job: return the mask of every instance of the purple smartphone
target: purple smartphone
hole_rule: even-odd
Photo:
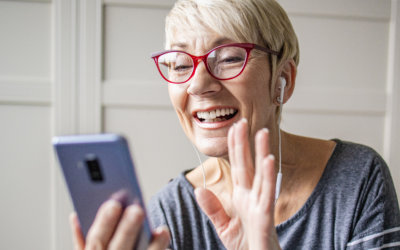
[[[127,141],[122,136],[114,134],[96,134],[94,135],[85,135],[63,136],[53,138],[53,145],[57,154],[71,198],[79,219],[82,231],[85,237],[94,219],[98,209],[102,203],[111,198],[118,199],[125,206],[135,203],[140,204],[142,208],[145,208],[136,174],[129,150]],[[151,230],[147,217],[142,226],[141,234],[135,245],[135,249],[145,249],[151,238]]]

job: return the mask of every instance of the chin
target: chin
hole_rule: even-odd
[[[226,157],[228,156],[228,152],[227,139],[226,137],[222,138],[205,138],[197,139],[196,142],[196,146],[201,153],[207,156],[212,157]]]

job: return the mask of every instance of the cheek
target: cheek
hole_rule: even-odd
[[[235,91],[238,100],[243,102],[247,108],[256,108],[253,106],[260,106],[260,105],[264,108],[268,108],[269,105],[271,105],[270,89],[269,85],[269,78],[261,76],[256,77],[248,77],[245,79],[239,79],[243,80],[235,86],[237,87]]]
[[[188,95],[186,90],[187,88],[183,85],[174,85],[170,84],[168,88],[168,90],[171,102],[175,110],[181,125],[186,134],[188,135],[188,131],[190,128],[190,117],[191,115],[187,113],[188,99]]]
[[[182,128],[187,137],[193,142],[193,130],[190,119],[191,115],[189,114],[188,116],[187,111],[188,95],[185,87],[180,85],[174,85],[170,84],[168,88],[168,90],[171,102],[174,108]]]
[[[185,86],[175,85],[169,84],[168,87],[169,96],[172,104],[174,108],[177,112],[184,112],[187,102],[187,96],[186,88],[183,87]]]
[[[247,117],[252,127],[250,132],[255,134],[261,127],[271,127],[273,124],[273,119],[275,107],[272,101],[270,87],[270,76],[269,71],[265,71],[264,68],[254,65],[250,65],[255,67],[249,67],[249,71],[242,78],[238,78],[236,93],[236,97],[242,104],[243,115]]]
[[[248,94],[254,98],[259,99],[263,102],[271,103],[271,74],[269,68],[269,64],[266,58],[262,59],[261,58],[257,58],[252,61],[250,61],[248,67],[248,71],[246,75],[248,77],[244,81],[248,88]]]
[[[259,84],[254,86],[251,92],[251,95],[254,101],[257,105],[257,106],[260,105],[264,108],[267,109],[272,105],[271,100],[271,96],[268,82],[266,80],[264,84]]]

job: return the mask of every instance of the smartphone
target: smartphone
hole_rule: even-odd
[[[85,238],[99,208],[103,203],[111,198],[119,200],[124,207],[134,203],[138,204],[145,210],[144,204],[139,184],[131,157],[127,141],[123,136],[114,134],[95,134],[93,135],[78,135],[53,137],[53,144],[75,209]],[[135,249],[145,249],[151,239],[151,231],[149,222],[147,216],[143,223],[140,236],[135,244]]]

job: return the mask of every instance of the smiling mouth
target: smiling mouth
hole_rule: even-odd
[[[217,109],[209,111],[200,111],[196,113],[197,119],[201,122],[209,123],[226,121],[232,119],[238,112],[238,110],[233,108],[223,108],[221,109]]]

